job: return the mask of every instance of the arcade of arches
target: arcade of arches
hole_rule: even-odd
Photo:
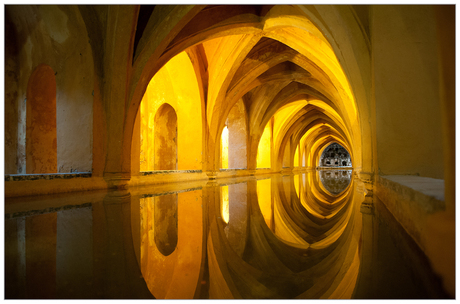
[[[138,263],[145,281],[135,288],[140,294],[120,294],[112,285],[113,297],[144,297],[143,288],[157,298],[219,298],[264,297],[258,280],[271,281],[255,268],[247,268],[247,281],[239,281],[218,247],[234,243],[235,260],[244,259],[239,269],[265,262],[255,256],[268,248],[236,242],[241,239],[249,240],[262,231],[251,227],[259,218],[269,245],[281,241],[276,250],[289,246],[307,256],[339,245],[347,249],[342,268],[325,272],[332,285],[285,293],[269,293],[268,282],[265,297],[379,297],[388,287],[376,283],[373,260],[385,251],[378,227],[389,226],[395,241],[404,242],[407,256],[423,261],[424,284],[439,287],[425,297],[455,297],[455,161],[455,6],[317,5],[226,5],[26,6],[6,5],[5,18],[5,210],[9,218],[6,230],[20,236],[20,225],[24,225],[25,240],[41,229],[37,221],[12,216],[28,210],[49,210],[37,216],[51,216],[45,197],[64,197],[59,205],[77,205],[71,197],[104,191],[101,206],[111,206],[110,200],[122,200],[119,218],[122,222],[126,212],[133,224],[133,197],[142,210],[151,210],[153,216],[140,216],[141,228],[131,228],[140,235],[147,224],[155,228],[139,241],[150,244],[125,255],[123,263]],[[141,188],[160,189],[165,193],[185,181],[193,191],[164,195],[137,195]],[[92,204],[92,230],[110,224],[97,215],[96,203]],[[214,206],[204,212],[192,203],[206,201],[222,206],[214,221]],[[194,284],[186,284],[179,271],[196,274]],[[348,171],[314,173],[319,168],[336,166]],[[20,239],[7,248],[6,258],[14,257]],[[226,242],[212,229],[225,226]],[[5,275],[17,278],[20,270],[9,267]],[[55,269],[63,260],[56,257],[47,269]],[[60,297],[58,287],[49,294],[43,293],[43,297]],[[309,220],[296,225],[299,215],[306,213]],[[201,247],[189,236],[198,231]],[[38,265],[24,261],[28,273]],[[93,231],[93,245],[103,236]],[[236,214],[249,220],[235,223]],[[232,184],[229,180],[245,180],[246,184]],[[272,231],[277,240],[269,239],[266,231]],[[322,181],[336,175],[335,183]],[[148,262],[146,256],[163,256]],[[301,273],[293,270],[285,278]],[[176,271],[166,271],[174,263]],[[269,174],[272,181],[260,179]],[[301,260],[299,269],[309,263]],[[186,216],[187,228],[181,226]],[[103,282],[102,275],[93,281]]]

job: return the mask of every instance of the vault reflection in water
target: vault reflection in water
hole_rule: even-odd
[[[157,298],[314,298],[350,298],[356,283],[359,267],[358,246],[361,224],[361,216],[356,207],[362,198],[354,195],[351,171],[343,171],[340,181],[349,179],[340,195],[332,195],[322,187],[318,172],[285,176],[276,175],[266,179],[252,180],[240,183],[204,187],[198,190],[178,194],[178,218],[179,232],[177,248],[170,256],[163,256],[151,238],[153,227],[158,227],[152,222],[152,198],[141,199],[141,270],[150,291]],[[328,174],[320,178],[327,183]],[[333,182],[337,180],[333,174]]]

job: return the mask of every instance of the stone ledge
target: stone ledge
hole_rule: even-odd
[[[434,271],[443,279],[444,288],[454,297],[455,283],[455,213],[447,210],[444,200],[444,180],[417,176],[399,175],[390,175],[388,176],[376,176],[375,191],[375,199],[380,200],[428,258]]]
[[[403,175],[390,175],[388,176],[377,176],[374,192],[376,196],[386,207],[395,218],[415,241],[421,249],[425,252],[430,241],[426,239],[428,226],[428,221],[430,217],[437,213],[445,211],[445,202],[439,199],[444,197],[444,184],[443,180],[424,177]]]
[[[444,201],[444,180],[425,177],[416,176],[400,175],[390,175],[386,176],[381,176],[381,178],[397,183],[414,190],[423,193],[423,194],[434,198],[440,201]]]
[[[139,172],[139,175],[133,175],[127,183],[127,187],[140,187],[149,185],[162,184],[174,183],[181,182],[186,182],[204,180],[208,179],[206,173],[201,170],[184,170],[180,171],[170,170],[172,171],[166,170],[162,171],[155,171]]]
[[[40,179],[34,180],[12,180],[5,183],[5,197],[31,196],[80,191],[94,190],[107,189],[108,187],[107,181],[100,177],[85,176],[85,178],[79,178],[82,176],[76,176],[70,177],[65,178]]]
[[[5,182],[16,181],[21,181],[42,180],[65,179],[78,178],[91,178],[93,173],[89,172],[82,172],[74,173],[76,172],[72,173],[57,173],[35,174],[5,174]]]
[[[144,176],[159,174],[168,174],[187,173],[202,173],[202,170],[157,170],[153,171],[143,171],[139,172],[139,175]]]
[[[406,201],[417,202],[418,206],[425,210],[426,212],[431,213],[437,212],[445,209],[444,194],[444,180],[425,177],[405,175],[388,175],[386,176],[378,176],[377,183],[392,191],[399,196],[401,196],[401,200]]]

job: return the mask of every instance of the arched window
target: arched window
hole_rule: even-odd
[[[26,112],[26,173],[30,174],[41,173],[57,173],[57,144],[56,121],[56,85],[55,74],[52,68],[46,64],[41,64],[33,71],[28,83],[27,91]]]
[[[177,170],[177,164],[178,160],[177,153],[177,116],[173,107],[165,103],[158,110],[155,116],[154,123],[154,165],[154,170]]]
[[[332,167],[350,167],[352,166],[351,162],[351,158],[347,150],[338,143],[332,143],[324,150],[320,158],[319,162],[319,166]]]

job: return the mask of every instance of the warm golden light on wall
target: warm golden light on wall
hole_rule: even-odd
[[[299,146],[297,145],[294,156],[294,167],[299,167]]]
[[[224,169],[228,169],[229,167],[229,134],[227,126],[225,126],[222,132],[221,139],[221,168]]]
[[[271,129],[270,124],[267,124],[261,137],[259,143],[257,155],[257,168],[270,168],[271,166]]]
[[[176,170],[182,170],[201,169],[202,149],[201,99],[195,72],[189,57],[186,52],[182,52],[173,58],[154,75],[149,84],[142,100],[140,108],[141,125],[140,136],[140,171],[145,171],[162,170],[154,166],[155,153],[154,152],[155,123],[154,118],[162,119],[156,116],[158,111],[162,105],[167,104],[174,110],[177,117],[177,138],[169,136],[169,140],[177,145],[177,165]]]

